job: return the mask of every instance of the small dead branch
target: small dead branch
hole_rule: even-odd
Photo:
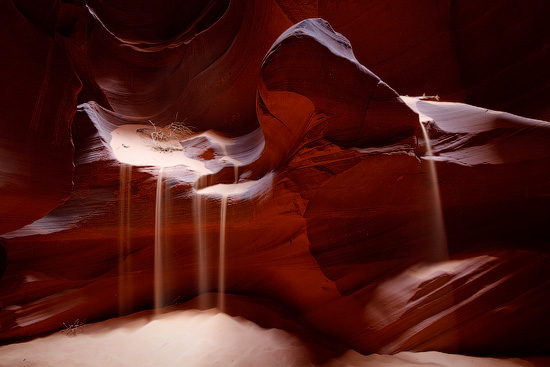
[[[177,121],[177,113],[175,121],[159,129],[152,121],[149,121],[153,128],[151,129],[146,128],[138,129],[137,133],[143,136],[148,137],[152,140],[154,149],[163,152],[183,151],[179,142],[194,134],[194,129],[185,123],[185,121]]]
[[[65,331],[69,336],[73,336],[77,334],[77,332],[81,332],[83,327],[85,323],[85,320],[76,319],[74,322],[70,323],[64,323],[62,324],[66,327]]]
[[[426,96],[424,92],[423,96],[419,97],[419,100],[436,101],[440,101],[440,97],[438,95],[432,96]]]

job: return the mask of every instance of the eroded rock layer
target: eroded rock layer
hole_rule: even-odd
[[[5,343],[57,330],[76,319],[92,321],[189,300],[203,293],[197,308],[221,306],[210,294],[220,291],[253,297],[258,305],[230,312],[251,317],[262,326],[262,306],[295,319],[287,324],[336,351],[351,347],[361,352],[439,351],[484,354],[540,354],[549,352],[549,263],[550,147],[550,125],[546,121],[512,115],[509,111],[547,120],[549,108],[542,100],[550,93],[545,83],[548,37],[536,12],[544,7],[542,1],[471,8],[470,2],[426,3],[416,6],[390,2],[310,2],[304,6],[287,1],[251,1],[165,2],[164,6],[132,5],[127,1],[44,1],[40,6],[24,0],[0,2],[4,52],[2,68],[0,206],[0,337]],[[491,42],[492,33],[482,31],[515,14],[516,29],[507,42],[515,47],[521,34],[538,36],[518,49],[518,57],[490,58],[505,46]],[[470,58],[485,45],[491,46],[478,56],[497,67],[478,66]],[[470,101],[507,110],[501,113],[459,102]],[[446,102],[434,97],[405,97],[401,94],[439,93]],[[471,40],[477,28],[486,36]],[[519,84],[518,69],[527,72]]]

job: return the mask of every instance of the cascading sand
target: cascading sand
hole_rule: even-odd
[[[220,223],[219,253],[218,280],[218,307],[221,312],[224,312],[225,308],[225,295],[226,275],[225,266],[226,228],[227,208],[228,194],[224,193],[221,198]]]
[[[432,235],[433,251],[432,255],[434,261],[440,261],[448,259],[448,250],[446,238],[446,234],[443,216],[442,206],[438,182],[438,177],[428,134],[423,122],[420,122],[422,132],[426,147],[426,153],[427,159],[424,160],[428,166],[429,183],[430,187],[429,191],[430,195],[429,199],[431,211]]]
[[[163,182],[163,168],[161,167],[158,173],[156,187],[155,225],[154,242],[154,306],[157,311],[165,306],[164,299],[165,294],[164,285],[164,240],[163,236],[164,224],[164,217]]]
[[[193,202],[195,237],[197,252],[197,270],[198,278],[197,291],[199,295],[208,292],[208,252],[205,229],[206,208],[205,201],[198,192],[195,192]],[[199,307],[201,309],[205,309],[208,307],[206,297],[200,298]],[[203,177],[199,177],[198,182],[200,184]]]
[[[132,312],[132,290],[131,265],[129,256],[131,251],[130,244],[130,230],[131,226],[130,209],[131,192],[132,166],[127,164],[121,163],[120,168],[119,211],[119,243],[118,282],[118,311],[119,315],[124,315]]]

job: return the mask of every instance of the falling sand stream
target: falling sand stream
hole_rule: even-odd
[[[417,105],[419,97],[400,96],[404,103],[413,111],[418,114],[419,120],[419,124],[421,129],[426,151],[424,157],[420,160],[427,165],[427,184],[428,186],[426,204],[426,208],[428,212],[428,218],[430,225],[430,232],[428,240],[431,248],[431,256],[430,261],[434,262],[448,260],[448,251],[441,199],[440,194],[438,176],[433,153],[428,132],[426,128],[426,124],[433,122],[432,118],[420,112]]]
[[[198,294],[203,294],[209,291],[208,269],[212,266],[208,251],[207,228],[208,215],[206,209],[208,198],[214,196],[198,191],[195,194],[194,204],[195,218],[195,227],[198,258]],[[225,299],[226,269],[225,265],[226,259],[226,225],[227,211],[229,192],[215,193],[215,195],[220,197],[219,245],[218,261],[217,298],[217,306],[219,310],[223,312],[225,305]],[[199,309],[205,309],[212,306],[208,303],[208,297],[201,297],[199,301]]]
[[[442,205],[439,187],[439,181],[433,153],[428,132],[425,124],[427,124],[434,121],[429,117],[417,110],[416,103],[419,99],[407,97],[402,97],[412,110],[419,114],[419,123],[421,128],[426,150],[425,155],[422,161],[427,163],[428,184],[429,186],[428,190],[427,206],[431,232],[428,241],[430,241],[431,256],[429,262],[444,264],[444,261],[449,260],[449,256]],[[453,288],[449,288],[447,294],[441,296],[439,302],[446,305],[446,309],[451,309],[456,302],[455,296]],[[452,310],[448,315],[447,321],[455,328],[459,324],[455,313]],[[457,338],[453,335],[449,335],[448,338]]]
[[[206,236],[206,204],[205,206],[206,200],[205,201],[197,190],[194,195],[194,199],[193,207],[194,217],[195,237],[197,252],[198,256],[197,256],[198,294],[205,294],[208,290],[208,256]],[[201,297],[199,300],[199,309],[205,309],[208,307],[206,297]],[[197,183],[201,184],[204,177],[199,177]]]
[[[131,250],[130,245],[130,225],[131,221],[130,214],[131,183],[132,175],[132,166],[127,164],[122,163],[120,166],[120,186],[119,193],[120,197],[119,228],[119,238],[118,287],[118,311],[119,315],[126,315],[132,311],[132,290],[131,267],[129,255]]]
[[[225,262],[226,264],[226,224],[228,200],[229,192],[221,192],[220,213],[220,227],[219,250],[218,279],[218,309],[223,312],[225,309],[225,299],[226,277]],[[223,158],[233,163],[234,169],[234,183],[237,184],[238,180],[238,169],[240,162],[228,156],[226,145],[222,145],[224,156]]]
[[[225,285],[226,281],[225,266],[225,253],[226,231],[227,204],[228,194],[224,193],[221,198],[220,219],[220,227],[219,250],[219,255],[218,278],[218,308],[222,313],[225,309]]]
[[[156,187],[155,225],[154,242],[154,306],[157,311],[164,306],[164,261],[163,236],[164,222],[163,213],[164,209],[163,190],[163,168],[161,167],[158,172]]]
[[[171,200],[169,187],[166,183],[166,167],[183,165],[196,174],[195,186],[205,188],[195,191],[192,206],[197,262],[197,295],[210,292],[214,285],[209,276],[214,264],[209,253],[209,238],[211,216],[218,213],[208,213],[207,204],[212,198],[219,199],[220,205],[219,218],[219,240],[217,289],[218,293],[217,308],[223,312],[225,306],[226,278],[226,259],[227,213],[231,195],[249,195],[261,197],[271,190],[274,176],[270,173],[260,180],[238,183],[239,167],[246,163],[234,158],[226,149],[237,143],[236,139],[229,139],[208,131],[194,137],[202,136],[221,149],[223,153],[217,156],[224,167],[232,165],[234,169],[234,184],[221,184],[205,187],[207,176],[213,173],[206,165],[204,161],[187,156],[183,149],[178,149],[176,144],[170,145],[169,149],[159,149],[159,143],[151,142],[151,125],[120,125],[111,132],[110,146],[116,158],[121,162],[120,175],[119,255],[119,314],[126,314],[132,311],[131,269],[129,260],[130,250],[130,207],[132,166],[158,167],[156,182],[153,265],[154,307],[158,313],[167,303],[166,270],[167,241],[168,237],[166,231],[170,217]],[[200,297],[199,309],[206,309],[213,306],[207,297]],[[248,143],[256,140],[256,134],[252,133],[241,138]],[[256,144],[252,150],[259,154],[263,149],[263,144]],[[255,156],[247,156],[253,161]]]
[[[228,199],[230,194],[235,190],[232,184],[228,185],[217,185],[220,191],[208,193],[196,191],[194,201],[194,212],[196,237],[198,258],[198,294],[205,294],[209,289],[208,269],[210,265],[208,253],[208,248],[206,236],[206,224],[208,217],[206,211],[207,196],[220,196],[219,248],[218,257],[217,302],[217,307],[222,313],[225,308],[226,276],[226,230]],[[224,154],[222,160],[232,163],[234,167],[234,183],[236,184],[238,180],[238,168],[241,162],[228,156],[226,146],[223,142],[218,142],[221,146]],[[199,308],[204,309],[209,307],[207,297],[202,297],[200,301]],[[197,179],[198,187],[203,187],[202,182],[205,178],[202,176]]]
[[[446,238],[446,234],[443,216],[442,206],[439,188],[437,171],[433,157],[429,136],[423,122],[421,120],[420,124],[426,147],[426,154],[427,158],[424,160],[428,165],[429,184],[430,186],[429,192],[430,212],[432,228],[432,236],[431,240],[433,245],[433,250],[432,255],[434,261],[448,260],[448,250]]]

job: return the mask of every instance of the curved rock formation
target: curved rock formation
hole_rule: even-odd
[[[287,1],[252,1],[166,2],[166,7],[129,6],[127,1],[44,2],[43,9],[21,0],[0,3],[3,31],[11,37],[2,42],[10,55],[2,68],[2,121],[1,212],[0,281],[0,337],[5,343],[56,330],[77,319],[92,321],[189,300],[203,294],[197,307],[223,306],[207,296],[212,291],[251,296],[295,318],[300,327],[322,335],[323,344],[333,341],[364,353],[431,350],[484,354],[548,354],[550,276],[548,269],[550,182],[548,175],[550,126],[547,122],[428,97],[406,97],[399,94],[433,92],[452,100],[477,100],[513,111],[526,108],[530,116],[547,117],[548,109],[543,103],[515,103],[515,98],[492,100],[496,86],[490,79],[517,67],[507,58],[490,77],[476,79],[468,56],[480,43],[465,41],[479,14],[487,15],[486,28],[495,22],[494,8],[510,16],[515,9],[496,6],[469,10],[469,2],[427,3],[418,8],[395,8],[397,2],[312,2],[303,6]],[[545,75],[546,50],[535,51],[549,39],[542,36],[525,47],[523,56],[532,51],[533,70],[526,80]],[[549,91],[541,84],[531,84],[520,92],[542,99]],[[519,25],[539,19],[528,12],[517,18]],[[261,316],[251,306],[234,314]],[[34,48],[21,48],[24,39],[33,40]],[[543,6],[533,0],[532,10]]]
[[[1,3],[1,30],[4,37],[11,42],[3,42],[4,56],[0,74],[3,81],[1,87],[2,102],[0,108],[2,127],[0,134],[0,156],[3,163],[0,168],[2,205],[0,209],[0,232],[4,233],[14,230],[42,217],[65,201],[71,195],[73,168],[72,155],[71,126],[77,103],[76,99],[81,86],[62,47],[56,42],[57,36],[52,37],[37,28],[23,16],[11,1]],[[37,45],[34,47],[20,47],[26,43]]]
[[[418,122],[413,113],[401,102],[396,93],[355,59],[350,44],[341,34],[335,33],[326,21],[319,19],[311,19],[300,22],[281,35],[264,58],[258,90],[258,117],[266,142],[266,150],[275,151],[283,157],[280,161],[291,155],[305,143],[322,138],[341,146],[354,147],[387,145],[411,135],[418,127]]]

